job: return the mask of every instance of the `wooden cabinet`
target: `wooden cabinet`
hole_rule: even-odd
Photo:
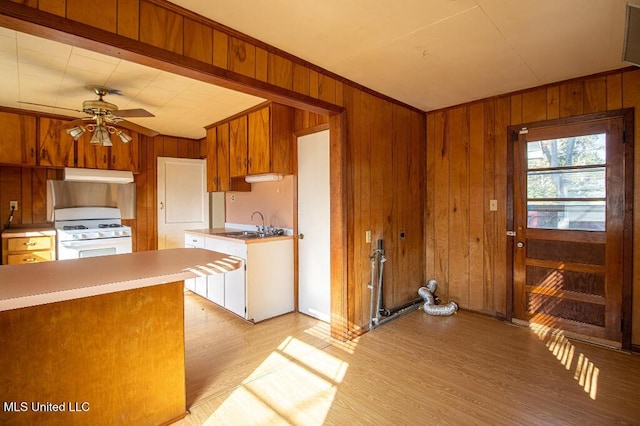
[[[38,147],[39,153],[38,164],[44,166],[74,167],[76,162],[75,159],[75,142],[60,126],[67,121],[42,117],[39,120],[40,125],[39,130],[39,140]]]
[[[247,175],[269,173],[276,173],[289,174],[293,173],[293,109],[283,105],[272,103],[268,106],[248,114],[248,160]]]
[[[234,119],[229,122],[230,156],[230,177],[236,177],[267,173],[276,173],[289,174],[293,173],[293,109],[283,105],[272,103],[266,106]]]
[[[0,112],[0,164],[15,164],[36,165],[36,118],[32,116],[5,112]]]
[[[139,171],[139,135],[135,132],[127,132],[133,139],[128,143],[124,143],[116,137],[112,138],[113,147],[107,147],[91,144],[90,140],[92,136],[91,132],[87,132],[77,141],[78,147],[78,167],[101,169],[122,170],[135,172]]]
[[[230,123],[224,123],[217,126],[207,128],[207,192],[213,192],[236,191],[250,191],[252,187],[241,179],[232,179],[230,175]]]
[[[5,232],[2,236],[2,249],[3,257],[2,264],[6,265],[36,263],[47,261],[51,261],[56,259],[55,244],[55,231],[35,232],[21,232],[13,233]]]

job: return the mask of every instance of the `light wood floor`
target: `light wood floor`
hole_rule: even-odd
[[[450,317],[432,317],[420,310],[389,322],[353,342],[345,343],[332,341],[326,324],[300,314],[290,314],[255,325],[249,324],[193,294],[185,295],[187,386],[188,407],[191,413],[177,425],[261,425],[265,424],[328,425],[480,424],[495,425],[534,424],[640,424],[640,356],[568,340],[561,336],[532,331],[465,311]]]

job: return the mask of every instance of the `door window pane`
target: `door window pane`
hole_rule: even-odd
[[[606,134],[597,134],[549,140],[529,142],[527,145],[527,159],[528,169],[533,169],[563,167],[595,165],[604,165],[606,162],[606,152],[605,148],[606,140]]]
[[[599,231],[605,231],[605,201],[541,201],[529,200],[527,204],[527,222],[528,228],[549,229],[557,229]]]
[[[529,199],[570,198],[604,198],[606,185],[606,171],[604,167],[596,168],[544,171],[532,172],[528,172],[527,177],[527,195]]]

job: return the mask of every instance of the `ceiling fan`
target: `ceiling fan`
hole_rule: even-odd
[[[105,146],[112,146],[110,135],[115,133],[124,144],[130,142],[132,137],[123,132],[118,127],[134,131],[150,137],[156,136],[160,133],[124,119],[124,117],[155,117],[152,113],[140,108],[136,109],[119,110],[117,105],[105,101],[103,97],[111,93],[118,93],[118,91],[100,86],[89,86],[88,89],[93,91],[98,96],[98,100],[84,100],[82,110],[18,101],[20,103],[62,109],[79,112],[83,112],[91,116],[85,117],[68,122],[61,126],[76,141],[87,131],[93,133],[90,143]]]

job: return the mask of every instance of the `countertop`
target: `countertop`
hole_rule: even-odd
[[[2,230],[2,238],[28,237],[49,236],[56,236],[56,231],[53,224],[42,224],[40,225],[12,225],[10,228]]]
[[[293,236],[289,235],[267,236],[260,238],[235,238],[231,236],[224,236],[219,234],[230,232],[242,232],[242,229],[226,228],[210,228],[208,229],[201,229],[189,230],[183,231],[186,233],[200,235],[207,237],[214,237],[241,243],[249,244],[283,240],[293,239]]]
[[[8,310],[115,292],[184,280],[190,278],[227,272],[239,268],[242,262],[233,257],[209,250],[194,248],[177,248],[173,249],[137,252],[125,254],[65,260],[24,265],[8,265],[0,266],[0,311]]]

